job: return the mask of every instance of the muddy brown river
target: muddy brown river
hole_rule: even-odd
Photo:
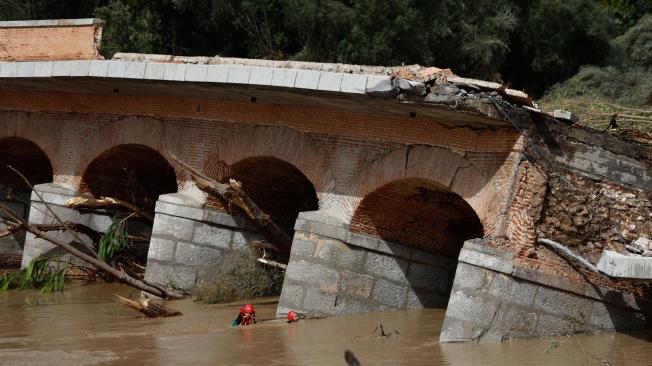
[[[263,365],[345,365],[343,354],[349,348],[364,365],[647,365],[652,364],[652,331],[627,334],[605,333],[588,336],[571,336],[493,344],[438,344],[437,339],[445,311],[437,309],[389,312],[302,321],[292,324],[274,320],[276,298],[253,300],[260,323],[254,326],[233,328],[229,323],[237,314],[239,304],[219,305],[196,304],[191,300],[172,301],[169,305],[183,312],[184,316],[161,319],[148,319],[115,301],[113,293],[135,296],[136,292],[127,287],[113,284],[72,287],[60,294],[43,295],[36,291],[13,291],[0,293],[0,365]],[[380,322],[389,337],[378,337],[374,330]]]

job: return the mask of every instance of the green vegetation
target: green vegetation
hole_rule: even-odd
[[[15,289],[39,289],[45,294],[64,290],[67,267],[61,268],[52,264],[50,259],[46,258],[32,260],[28,267],[16,272],[7,272],[0,280],[0,291],[5,291]]]
[[[284,272],[274,267],[263,267],[257,260],[255,255],[249,250],[235,251],[225,256],[215,273],[203,284],[198,285],[196,301],[206,303],[224,303],[257,297],[279,295],[281,290]]]
[[[651,23],[652,1],[646,0],[380,0],[0,0],[0,20],[54,18],[101,17],[107,21],[103,39],[103,54],[110,58],[116,51],[184,55],[225,56],[386,65],[419,64],[450,68],[459,75],[502,82],[539,98],[545,95],[544,104],[554,105],[567,98],[617,103],[630,108],[649,106],[652,102],[652,74],[650,70],[652,59]]]
[[[112,223],[107,230],[101,237],[98,246],[98,255],[101,260],[114,266],[117,256],[125,249],[130,245],[127,239],[126,219],[121,219],[117,216],[113,216]]]

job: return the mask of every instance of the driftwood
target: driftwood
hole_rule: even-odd
[[[115,278],[119,282],[146,292],[159,297],[173,299],[182,297],[181,295],[157,286],[153,286],[145,281],[134,278],[125,273],[114,268],[103,261],[81,251],[68,243],[51,236],[47,233],[30,224],[5,205],[0,202],[0,212],[4,212],[9,218],[0,218],[0,222],[6,225],[8,230],[24,230],[31,233],[37,237],[45,240],[60,247],[71,254],[94,266],[103,272]]]
[[[227,208],[237,207],[240,212],[257,227],[262,235],[274,246],[270,249],[274,249],[284,255],[289,256],[292,243],[292,239],[279,228],[273,221],[241,188],[240,183],[234,180],[230,180],[229,184],[220,183],[210,178],[199,172],[186,163],[177,158],[173,153],[169,152],[170,159],[190,174],[197,185],[197,187],[209,194],[218,198],[225,202]]]
[[[154,221],[154,217],[150,214],[144,211],[139,207],[127,201],[109,197],[102,197],[98,199],[94,198],[79,197],[75,197],[70,199],[66,202],[65,206],[72,209],[96,209],[119,208],[125,208],[133,211],[134,215],[142,217],[152,222]]]
[[[43,198],[40,194],[34,187],[30,181],[19,171],[12,166],[7,164],[7,167],[20,177],[30,188],[35,195],[42,201],[46,208],[59,224],[65,227],[64,222],[54,211],[50,206]],[[86,247],[94,258],[99,259],[99,257],[92,246],[89,245],[74,231],[66,228],[66,232],[67,230],[73,237],[73,238]]]
[[[21,264],[22,256],[22,252],[0,252],[0,269],[19,268]]]
[[[128,299],[116,294],[114,294],[119,300],[123,304],[142,313],[148,317],[152,318],[157,317],[167,317],[183,315],[180,311],[166,307],[162,305],[153,302],[148,298],[133,300]]]

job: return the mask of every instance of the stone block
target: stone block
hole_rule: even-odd
[[[181,193],[173,193],[160,195],[156,203],[163,202],[181,206],[202,209],[204,204],[203,197],[197,197],[195,193],[188,190]]]
[[[443,294],[434,292],[415,291],[408,289],[407,294],[407,298],[405,308],[410,309],[435,308],[445,308],[448,303],[449,297],[447,294]]]
[[[73,77],[83,77],[88,76],[89,73],[90,61],[82,60],[80,61],[69,61],[71,64],[71,69],[70,76]]]
[[[367,75],[359,74],[344,74],[342,78],[341,87],[341,92],[347,93],[364,94],[366,89]]]
[[[163,77],[164,80],[173,81],[185,81],[185,75],[187,68],[187,64],[165,64],[165,69]]]
[[[145,279],[146,281],[161,285],[167,285],[171,282],[172,275],[174,272],[174,267],[170,264],[166,263],[162,263],[152,260],[148,260],[145,273]]]
[[[206,76],[206,82],[226,83],[228,81],[229,69],[228,65],[209,65]]]
[[[321,91],[328,91],[339,92],[341,87],[344,74],[339,73],[325,72],[321,72],[317,89]]]
[[[106,77],[108,74],[109,61],[105,60],[92,60],[89,64],[89,76],[92,77]]]
[[[146,66],[147,64],[143,62],[128,62],[127,64],[125,76],[126,78],[135,79],[140,79],[144,78]]]
[[[538,291],[539,286],[529,282],[517,279],[511,276],[500,273],[496,273],[488,288],[488,292],[492,294],[496,297],[515,304],[526,307],[531,307],[534,303],[534,298]]]
[[[357,274],[357,273],[344,270],[341,275],[339,285],[342,293],[363,298],[368,298],[371,292],[373,281],[373,277],[366,275]]]
[[[393,308],[401,308],[405,304],[407,293],[407,288],[404,286],[400,286],[382,279],[378,279],[372,289],[372,298],[378,302]]]
[[[16,73],[16,77],[34,77],[35,69],[35,62],[20,62],[17,67]]]
[[[337,295],[335,299],[335,305],[332,310],[332,315],[347,315],[367,313],[373,311],[375,311],[379,308],[374,304],[369,302],[363,301],[353,298],[347,296]]]
[[[50,76],[55,77],[62,77],[69,76],[72,70],[72,64],[68,61],[54,61],[53,64],[52,75]],[[15,77],[15,73],[14,71],[14,75]]]
[[[286,272],[286,278],[311,284],[315,284],[322,290],[336,292],[339,279],[339,272],[328,267],[318,264],[308,262],[304,260],[298,260],[289,262]]]
[[[297,309],[303,307],[303,302],[304,290],[303,286],[295,284],[284,283],[279,301],[280,301],[279,305],[283,304],[281,305],[288,307]]]
[[[107,73],[107,77],[112,78],[124,78],[126,74],[127,62],[119,61],[109,61],[108,71]]]
[[[304,309],[312,315],[325,314],[331,314],[335,313],[335,307],[336,299],[337,295],[335,293],[325,292],[315,287],[307,289],[304,301]]]
[[[163,235],[168,235],[177,239],[189,241],[193,235],[193,231],[194,221],[163,214],[156,214],[152,230],[152,235],[162,236]]]
[[[597,301],[595,301],[593,305],[593,309],[591,317],[591,326],[598,329],[613,330],[620,330],[641,328],[652,325],[649,319],[642,313],[624,309]]]
[[[272,78],[271,85],[275,86],[286,87],[290,88],[294,87],[297,74],[297,70],[291,69],[274,69]]]
[[[51,61],[47,62],[35,62],[34,77],[50,77],[52,74],[53,63]],[[90,75],[90,69],[89,71],[89,76],[93,76],[94,75]]]
[[[629,278],[647,280],[652,280],[652,257],[631,256],[625,255],[609,250],[604,250],[597,266],[600,271],[612,277],[623,278]]]
[[[477,341],[482,335],[490,330],[494,319],[499,309],[500,302],[491,297],[485,296],[481,293],[475,294],[459,290],[452,293],[449,300],[439,340],[441,343],[453,342]]]
[[[228,83],[239,84],[248,84],[250,76],[251,71],[251,67],[243,66],[229,66],[228,80],[227,78]]]
[[[266,86],[272,84],[273,73],[274,69],[270,68],[256,67],[252,67],[248,82],[251,85],[264,85]]]
[[[569,319],[588,324],[590,319],[593,308],[593,301],[553,289],[540,286],[534,299],[534,308],[541,310],[559,318]]]
[[[292,244],[291,253],[292,256],[299,256],[310,257],[315,254],[316,244],[312,240],[306,239],[299,239],[295,236]]]
[[[174,287],[188,291],[194,291],[197,280],[197,269],[192,267],[176,265],[173,267],[173,271],[170,276],[170,284]]]
[[[411,263],[409,269],[408,276],[407,276],[409,284],[412,288],[417,288],[431,290],[437,290],[445,293],[451,288],[452,282],[451,273],[440,268],[422,264],[415,263]]]
[[[367,79],[366,88],[365,92],[368,92],[376,90],[390,90],[392,87],[391,79],[389,76],[385,76],[369,75]]]
[[[399,257],[407,259],[411,258],[410,257],[411,251],[409,247],[395,243],[379,240],[376,250],[381,252],[386,253],[395,257]]]
[[[232,249],[236,250],[242,250],[246,248],[249,248],[251,243],[255,241],[260,241],[265,239],[259,234],[246,231],[233,231]]]
[[[158,200],[156,204],[156,212],[178,217],[200,221],[204,218],[204,210],[197,208],[174,204],[169,203]]]
[[[344,242],[348,242],[350,233],[347,229],[326,224],[318,222],[310,222],[310,232],[319,235],[339,240]]]
[[[166,68],[166,64],[160,63],[147,63],[146,66],[144,78],[146,79],[155,80],[163,80],[164,78]]]
[[[148,255],[148,261],[151,259],[159,261],[169,261],[173,259],[175,250],[175,242],[170,240],[163,239],[155,237],[152,237],[150,241]]]
[[[317,257],[326,260],[340,268],[353,269],[362,267],[362,260],[363,262],[365,252],[358,248],[352,249],[340,241],[326,238],[318,246]]]
[[[321,72],[317,71],[309,70],[298,70],[297,73],[294,87],[296,88],[316,90],[318,86]]]
[[[92,213],[88,215],[87,223],[89,227],[97,231],[105,231],[109,228],[112,223],[112,217],[107,214],[96,214]]]
[[[538,313],[538,321],[535,329],[530,336],[547,336],[562,335],[572,333],[587,332],[591,330],[591,326],[588,321],[584,322],[576,321],[554,315],[544,314]]]
[[[432,253],[412,248],[412,253],[410,257],[412,261],[427,264],[445,269],[448,269],[454,272],[458,264],[457,260]]]
[[[197,246],[190,243],[178,242],[175,255],[175,262],[186,265],[193,266],[213,266],[219,263],[223,255],[223,251],[222,250],[205,247]]]
[[[202,82],[206,81],[209,66],[205,65],[188,65],[185,77],[185,81],[196,82]]]
[[[408,262],[404,260],[395,258],[391,256],[373,253],[367,253],[367,258],[365,266],[365,269],[371,274],[395,281],[401,283],[407,284],[407,280]]]
[[[513,273],[514,265],[513,260],[504,258],[488,253],[472,249],[465,246],[460,252],[458,260],[462,262],[490,269],[494,271],[509,274]]]
[[[201,244],[217,248],[229,249],[231,246],[233,231],[230,229],[200,222],[195,225],[195,227],[192,241],[197,244]]]
[[[379,244],[382,240],[365,235],[351,232],[349,236],[349,244],[372,250],[376,250]]]

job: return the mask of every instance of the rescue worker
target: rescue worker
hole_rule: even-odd
[[[232,326],[247,325],[256,324],[255,309],[252,304],[244,304],[240,309],[238,317],[232,321]]]

